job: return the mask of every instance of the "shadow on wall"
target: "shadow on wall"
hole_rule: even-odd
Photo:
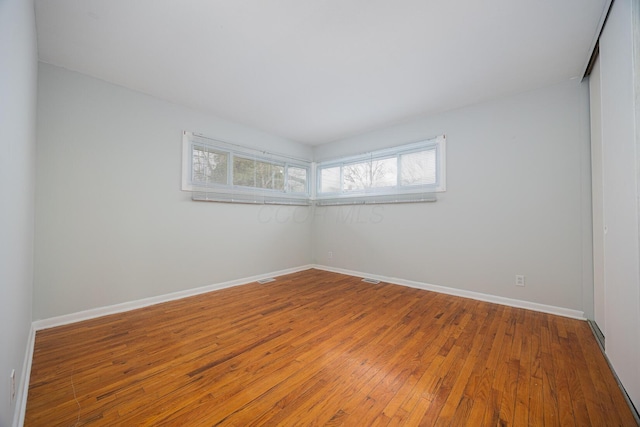
[[[299,224],[309,223],[320,224],[378,224],[383,222],[385,217],[385,205],[352,205],[325,207],[291,206],[264,205],[258,210],[257,219],[260,223],[266,224],[274,222],[280,224],[290,223]]]

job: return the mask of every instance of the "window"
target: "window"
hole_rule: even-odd
[[[266,161],[242,157],[236,155],[233,159],[233,184],[237,186],[251,187],[261,189],[267,189],[284,191],[284,184],[285,178],[284,171],[287,165],[283,164],[276,164]]]
[[[434,193],[445,191],[445,137],[441,136],[436,138],[361,155],[318,163],[317,171],[316,197],[319,204],[346,203],[429,201],[435,199]]]
[[[182,190],[194,192],[194,200],[205,200],[249,203],[310,204],[310,177],[311,163],[307,161],[255,150],[211,139],[189,132],[183,132],[183,167]]]
[[[320,184],[319,193],[333,193],[341,191],[341,169],[338,165],[337,167],[327,167],[319,169],[320,173]]]
[[[204,185],[215,184],[227,184],[228,157],[228,153],[215,150],[203,145],[194,145],[192,151],[192,182],[199,183]]]
[[[343,192],[349,192],[360,191],[369,189],[394,187],[397,182],[397,158],[388,158],[386,159],[375,159],[354,163],[344,165],[342,169],[343,173],[342,188]]]
[[[445,191],[445,135],[428,140],[364,154],[317,163],[272,153],[264,152],[216,140],[189,132],[183,132],[183,149],[182,190],[194,192],[193,199],[198,200],[243,203],[262,203],[308,205],[314,201],[318,205],[372,203],[389,203],[435,201],[435,193]]]
[[[307,168],[292,166],[287,167],[287,176],[286,180],[287,184],[287,191],[290,193],[301,193],[308,194],[308,177],[309,171]]]
[[[400,181],[401,185],[405,186],[422,185],[435,185],[437,182],[436,171],[437,167],[436,158],[436,149],[433,148],[425,150],[400,155],[399,160],[401,170]]]

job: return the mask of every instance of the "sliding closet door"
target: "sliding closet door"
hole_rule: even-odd
[[[634,65],[634,44],[640,43],[640,39],[633,29],[639,29],[640,0],[615,0],[600,39],[600,79],[602,155],[602,197],[604,232],[603,260],[604,272],[604,304],[606,353],[621,381],[636,407],[640,407],[640,302],[639,194],[640,166],[635,94],[640,88],[640,76]]]
[[[596,324],[602,333],[606,330],[605,301],[605,290],[604,267],[605,263],[604,244],[603,186],[603,173],[601,113],[600,64],[599,58],[595,63],[589,78],[590,96],[591,142],[592,199],[593,209],[592,213],[593,227],[593,262],[594,284],[594,320]]]

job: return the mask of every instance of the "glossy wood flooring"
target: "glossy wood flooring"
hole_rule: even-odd
[[[352,277],[314,270],[279,277],[276,282],[240,286],[129,312],[37,332],[26,416],[27,426],[121,425],[230,426],[370,426],[424,425],[489,426],[633,426],[635,422],[586,322],[388,284],[371,285]]]

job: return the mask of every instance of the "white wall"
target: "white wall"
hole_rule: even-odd
[[[310,260],[310,222],[297,220],[290,214],[306,208],[276,208],[248,205],[193,202],[189,193],[181,192],[181,136],[184,129],[228,141],[311,159],[309,147],[278,138],[82,75],[41,63],[39,75],[35,277],[34,319],[42,319],[139,299],[308,264]]]
[[[638,137],[637,116],[640,77],[634,59],[634,30],[640,30],[638,19],[640,12],[639,2],[630,0],[619,0],[614,2],[608,20],[600,38],[600,84],[603,163],[603,178],[602,197],[604,225],[607,231],[604,236],[604,270],[605,292],[604,300],[606,352],[616,372],[635,405],[640,409],[640,310],[640,277],[639,216],[638,200],[640,179],[640,141]],[[635,37],[636,50],[640,39],[636,32]]]
[[[313,235],[315,262],[329,266],[467,290],[583,311],[591,316],[593,288],[592,275],[588,88],[586,84],[571,82],[414,121],[316,148],[315,159],[321,160],[414,141],[440,134],[447,135],[447,192],[438,194],[437,203],[386,205],[372,207],[329,207],[317,209]],[[515,287],[516,274],[526,275],[526,287]],[[332,260],[326,255],[333,251]]]
[[[16,380],[20,382],[31,324],[33,269],[34,187],[35,169],[35,137],[37,66],[36,36],[33,1],[5,0],[0,2],[0,313],[0,426],[8,426],[12,421],[15,405],[9,405],[9,376],[12,369],[16,369]]]

